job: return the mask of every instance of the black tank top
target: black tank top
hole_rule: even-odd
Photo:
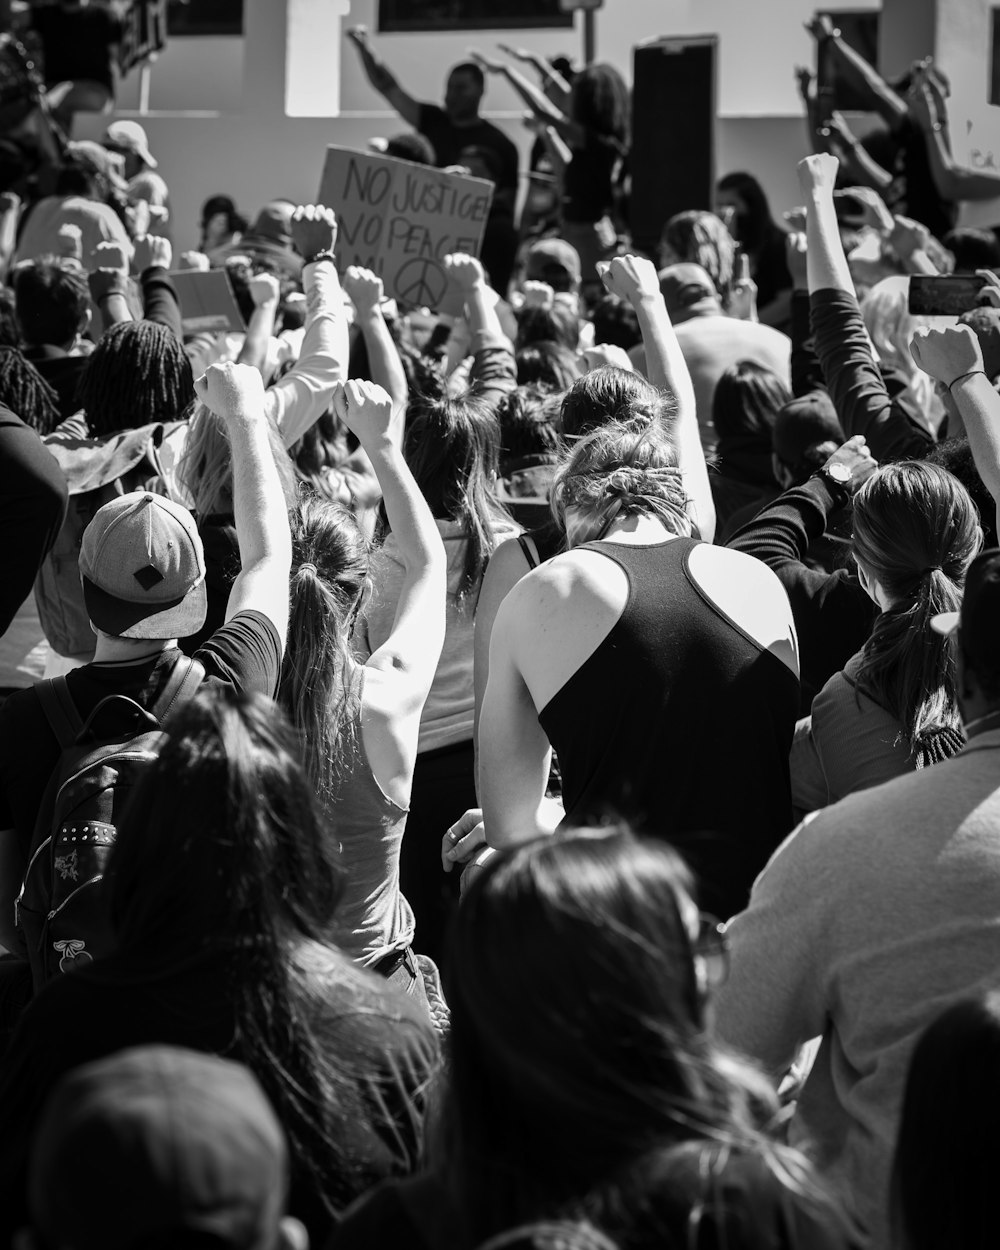
[[[792,823],[788,759],[798,706],[798,680],[784,663],[750,637],[705,595],[693,578],[688,565],[696,540],[680,538],[651,546],[593,542],[579,548],[598,552],[623,568],[630,585],[625,610],[608,635],[542,710],[538,718],[561,762],[567,826],[616,817],[628,818],[636,828],[667,839],[684,853],[699,879],[701,904],[725,918],[745,906],[751,883]]]

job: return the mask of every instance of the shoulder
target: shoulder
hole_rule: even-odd
[[[573,594],[590,594],[600,599],[619,600],[628,589],[628,579],[623,569],[613,560],[592,549],[579,548],[555,556],[532,570],[518,582],[508,597],[512,611],[531,606],[562,606]]]
[[[270,696],[274,695],[280,671],[282,656],[281,640],[271,620],[261,612],[243,610],[213,634],[193,655],[205,667],[206,677],[232,686],[241,693],[256,692]]]
[[[740,550],[706,543],[700,543],[691,550],[688,563],[691,574],[701,585],[703,576],[707,581],[717,582],[725,588],[727,600],[752,594],[758,598],[763,597],[768,606],[787,613],[791,611],[786,591],[777,574],[761,560]]]

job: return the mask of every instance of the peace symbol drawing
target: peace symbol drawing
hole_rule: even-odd
[[[396,297],[400,302],[413,306],[437,307],[443,299],[447,288],[447,278],[442,268],[434,259],[427,257],[418,257],[405,262],[398,270],[394,284]]]

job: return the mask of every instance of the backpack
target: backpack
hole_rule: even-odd
[[[86,428],[73,417],[42,440],[63,471],[70,491],[66,517],[52,548],[40,567],[35,584],[35,598],[43,632],[57,655],[92,660],[96,641],[84,600],[79,569],[79,555],[84,531],[96,512],[105,504],[123,494],[146,488],[160,472],[158,449],[164,437],[165,426],[154,423],[135,430],[119,432],[97,440],[75,435]]]
[[[103,884],[105,869],[117,836],[117,823],[140,773],[158,756],[167,736],[162,726],[170,713],[192,700],[206,674],[199,661],[181,656],[153,708],[147,711],[130,697],[114,694],[104,698],[83,723],[63,677],[37,683],[35,689],[62,751],[39,812],[29,860],[17,905],[17,922],[26,944],[35,992],[60,973],[86,965],[109,952],[113,946]]]

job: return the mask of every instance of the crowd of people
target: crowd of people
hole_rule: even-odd
[[[136,123],[110,120],[103,142],[72,142],[41,92],[33,98],[57,145],[1,151],[0,172],[21,171],[0,200],[0,1020],[0,1242],[59,1250],[424,1248],[934,1250],[992,1245],[992,1103],[1000,1078],[1000,498],[1000,246],[991,232],[954,229],[956,203],[999,189],[956,168],[947,139],[947,80],[929,60],[889,86],[818,17],[811,30],[880,102],[887,124],[882,164],[803,82],[817,149],[798,164],[801,202],[776,217],[755,177],[735,171],[718,182],[713,210],[695,206],[664,221],[659,255],[642,255],[628,241],[629,88],[613,67],[560,65],[512,47],[453,68],[442,109],[409,96],[361,28],[351,34],[369,80],[413,129],[380,145],[392,155],[473,171],[496,184],[482,254],[446,257],[457,318],[386,301],[379,274],[339,262],[337,206],[268,201],[251,221],[226,194],[205,198],[197,251],[177,265],[227,273],[246,331],[185,333],[175,281],[169,182]],[[488,74],[502,74],[526,103],[537,136],[528,196],[518,196],[518,148],[479,112]],[[957,317],[910,312],[911,281],[957,275],[975,292]]]

